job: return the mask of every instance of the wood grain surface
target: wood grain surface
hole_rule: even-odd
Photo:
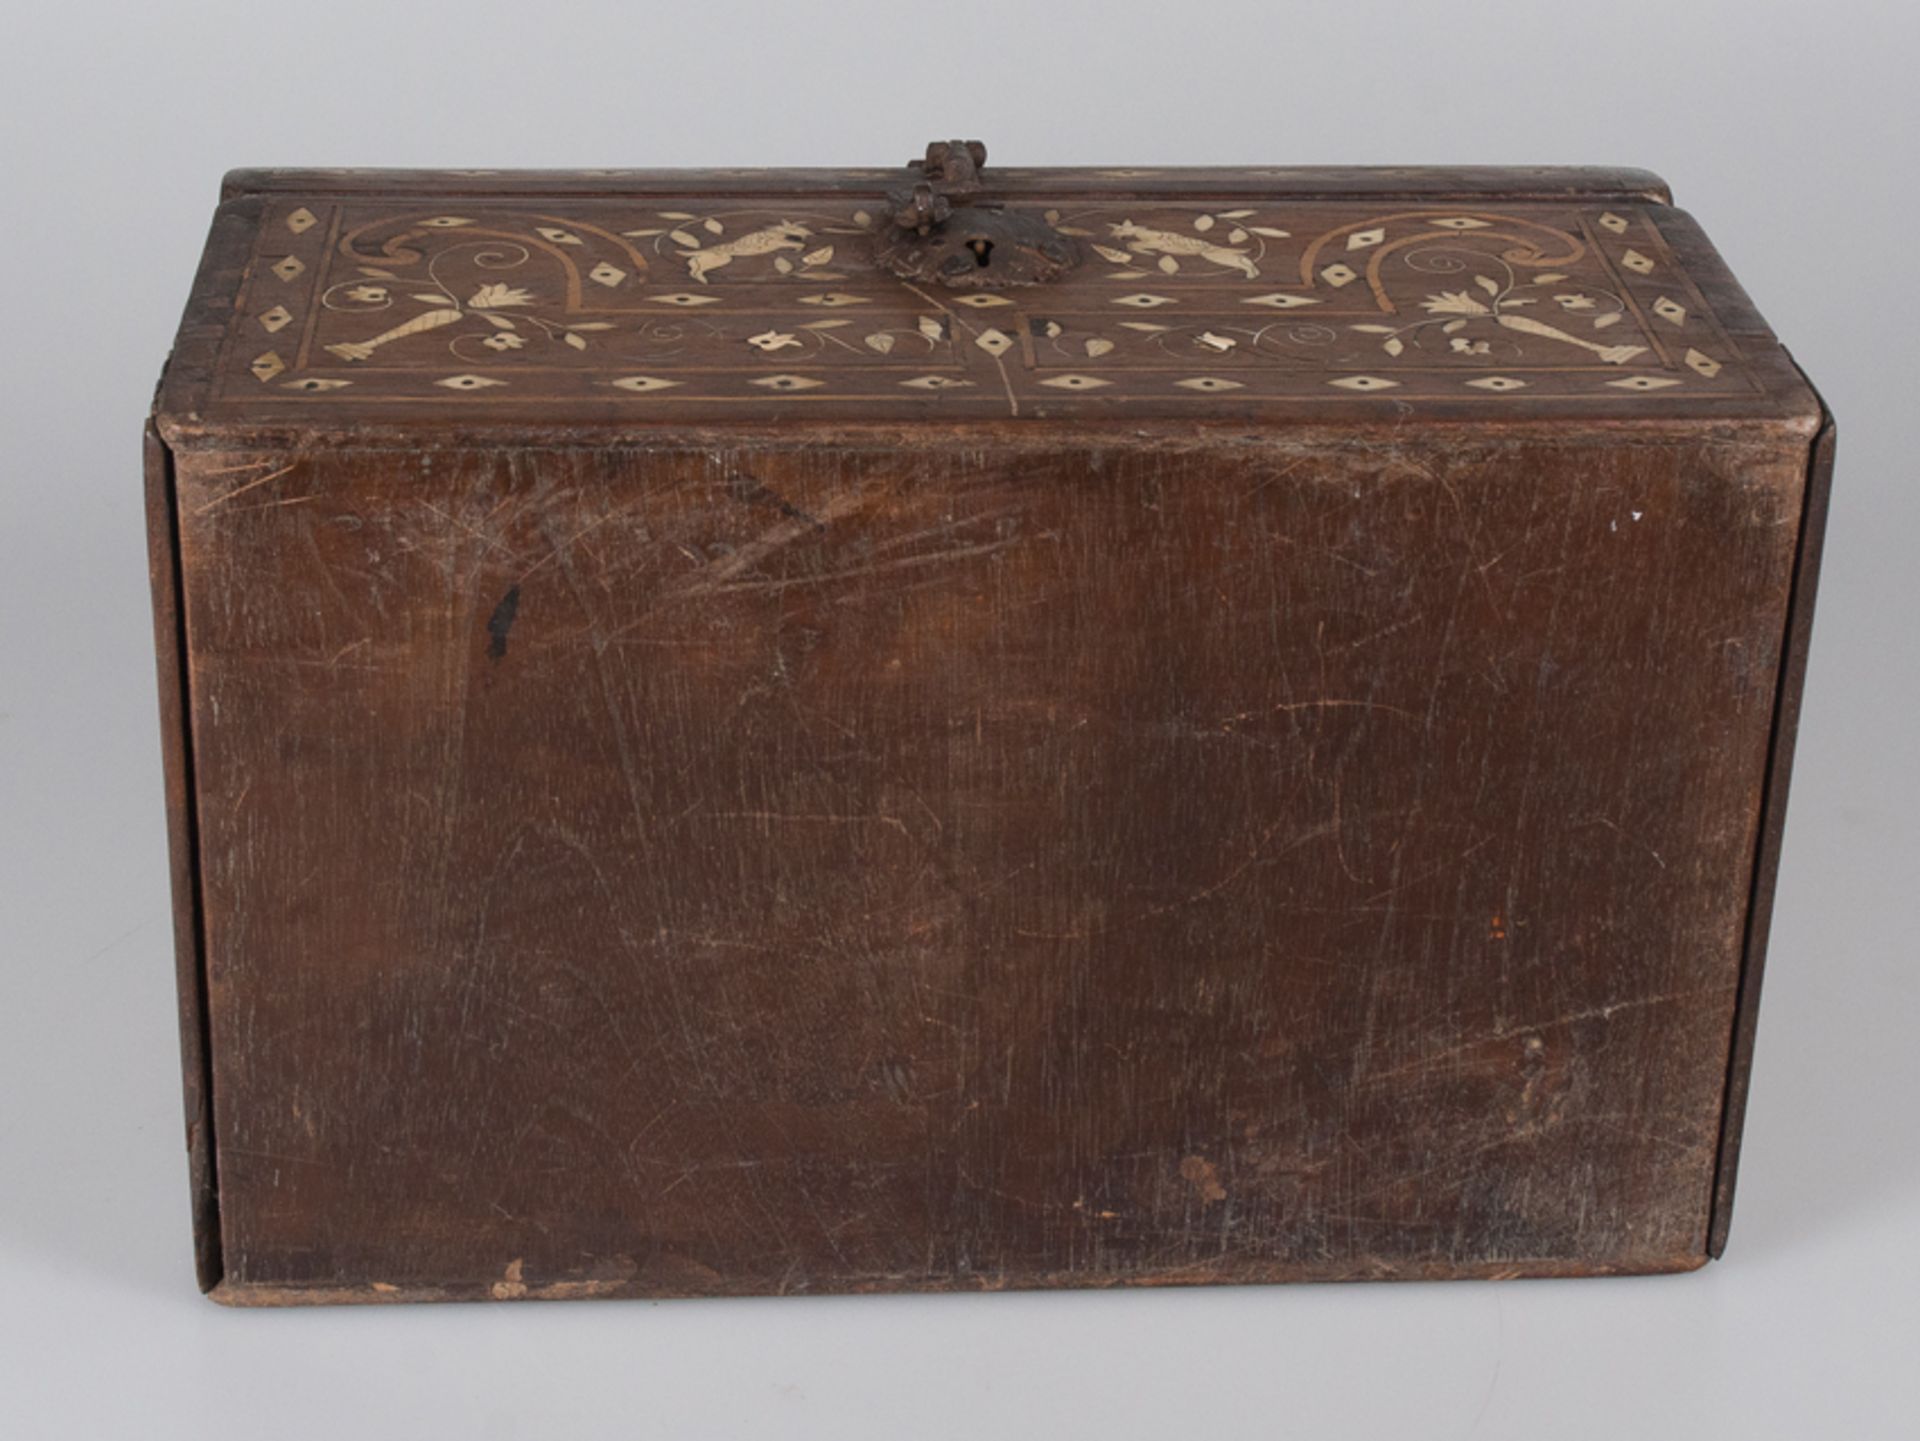
[[[1825,489],[1820,407],[1696,230],[1645,184],[1637,197],[1747,381],[1736,399],[1523,399],[1497,411],[1440,400],[1319,400],[1294,420],[1107,415],[805,419],[776,396],[725,424],[692,406],[631,425],[579,403],[403,412],[214,398],[249,332],[263,180],[222,211],[159,411],[148,464],[203,1284],[231,1303],[697,1294],[1665,1271],[1698,1266],[1722,1241],[1785,775]]]

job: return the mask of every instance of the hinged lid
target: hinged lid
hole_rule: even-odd
[[[241,172],[231,177],[157,409],[173,439],[214,431],[628,430],[653,425],[1022,421],[1301,423],[1554,417],[1818,420],[1818,403],[1702,234],[1650,174],[1599,170],[997,170],[957,141],[914,169],[681,172]]]

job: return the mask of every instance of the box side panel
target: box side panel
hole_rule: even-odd
[[[186,641],[180,603],[173,458],[151,422],[144,437],[145,494],[172,895],[181,1053],[197,1279],[203,1291],[215,1287],[222,1273],[206,1021],[190,718],[186,684]]]
[[[1828,413],[1810,452],[1797,556],[1783,649],[1778,696],[1740,994],[1733,1038],[1709,1247],[1715,1258],[1724,1252],[1730,1230],[1763,979],[1814,614],[1814,606],[1828,510],[1836,440],[1833,418]]]
[[[861,189],[825,195],[435,199],[430,196],[247,194],[221,205],[163,400],[163,433],[172,443],[470,445],[555,442],[626,443],[638,432],[769,425],[832,437],[847,424],[893,427],[907,445],[918,427],[954,424],[1294,427],[1452,421],[1479,430],[1531,423],[1711,426],[1769,422],[1813,434],[1819,408],[1695,224],[1671,208],[1589,196],[1469,204],[1289,195],[1036,200],[1084,239],[1084,261],[1046,284],[973,294],[904,282],[876,262],[875,198]]]
[[[1806,464],[1776,439],[1502,441],[1401,433],[1333,443],[1066,450],[955,445],[923,453],[650,448],[183,456],[181,516],[229,1300],[716,1293],[1653,1271],[1703,1262]]]

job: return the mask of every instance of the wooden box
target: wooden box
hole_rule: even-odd
[[[146,467],[172,831],[187,1116],[201,1285],[233,1303],[893,1290],[1677,1271],[1724,1246],[1832,448],[1823,407],[1697,227],[1650,174],[1599,170],[994,170],[954,145],[915,172],[241,172],[230,177],[148,432]]]

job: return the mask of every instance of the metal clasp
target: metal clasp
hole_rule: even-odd
[[[1080,262],[1080,247],[1037,215],[980,199],[987,150],[982,142],[955,140],[930,143],[918,167],[921,175],[911,186],[887,192],[890,224],[875,240],[875,262],[902,279],[929,281],[953,288],[994,289],[1052,280]]]

